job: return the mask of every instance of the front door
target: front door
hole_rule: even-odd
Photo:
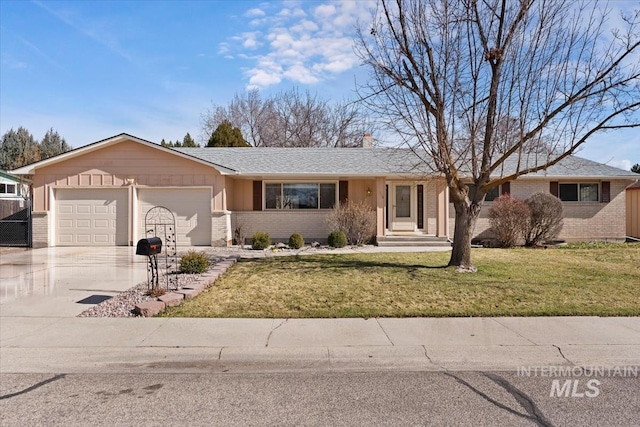
[[[392,206],[391,231],[416,231],[415,208],[415,202],[414,187],[410,184],[404,183],[392,184],[392,191],[391,200]]]

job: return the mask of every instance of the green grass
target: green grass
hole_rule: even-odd
[[[569,315],[640,316],[640,244],[590,246],[586,245],[555,249],[474,249],[472,256],[478,272],[474,274],[462,274],[445,267],[450,253],[419,253],[328,255],[310,255],[240,261],[202,295],[167,311],[166,316],[179,317],[241,317],[296,318],[454,316],[561,316]]]

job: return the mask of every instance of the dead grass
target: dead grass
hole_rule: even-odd
[[[640,244],[581,246],[557,249],[479,249],[473,251],[473,259],[479,271],[475,274],[460,274],[445,266],[449,253],[360,254],[277,257],[239,262],[202,295],[168,311],[166,316],[185,317],[239,317],[294,318],[456,316],[548,316],[559,315],[640,316]]]

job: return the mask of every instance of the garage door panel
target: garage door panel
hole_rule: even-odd
[[[128,245],[128,191],[121,189],[57,189],[56,194],[56,224],[55,228],[56,244],[62,246],[103,246]]]
[[[180,246],[211,246],[211,189],[138,189],[139,207],[139,238],[146,237],[145,218],[148,211],[154,207],[161,206],[172,212],[175,218],[177,243]]]
[[[95,206],[94,209],[94,213],[99,214],[105,214],[114,213],[112,209],[110,209],[110,206]]]

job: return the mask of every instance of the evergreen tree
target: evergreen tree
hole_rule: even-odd
[[[200,147],[190,135],[188,132],[183,139],[182,143],[182,147]]]
[[[640,163],[636,163],[638,164],[633,165],[631,169],[631,171],[635,173],[639,173],[640,175]]]
[[[53,130],[51,127],[46,133],[44,137],[40,143],[40,156],[41,160],[42,160],[58,155],[71,150],[71,147],[67,144],[66,140],[59,135],[58,132]]]
[[[250,147],[250,145],[245,141],[239,128],[235,127],[227,120],[223,120],[212,134],[208,142],[207,147]]]
[[[26,128],[19,127],[17,131],[11,129],[2,136],[2,140],[0,144],[0,168],[6,170],[12,170],[40,160],[40,149],[32,134]]]

